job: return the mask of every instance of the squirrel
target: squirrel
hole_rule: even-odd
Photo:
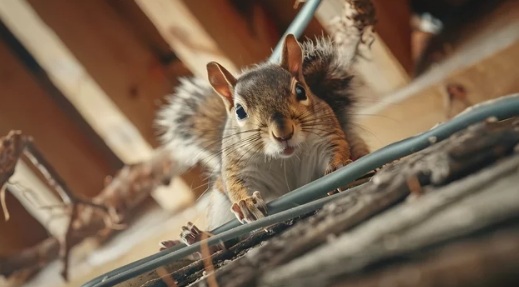
[[[306,41],[301,46],[292,34],[285,37],[281,63],[263,63],[243,71],[237,78],[215,61],[207,64],[208,82],[198,78],[184,78],[169,102],[159,111],[157,123],[162,132],[162,143],[170,150],[181,171],[201,162],[207,165],[213,184],[204,196],[209,196],[207,211],[208,226],[210,230],[223,224],[235,217],[242,223],[251,222],[268,215],[266,203],[294,189],[332,172],[369,152],[368,147],[353,127],[351,110],[355,103],[352,87],[354,78],[350,70],[350,63],[342,61],[331,39],[323,37],[314,41]],[[182,239],[188,245],[200,240],[201,231],[190,223],[183,230]],[[165,241],[161,244],[165,248],[177,243]]]

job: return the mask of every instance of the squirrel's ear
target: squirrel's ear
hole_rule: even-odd
[[[303,59],[302,54],[302,50],[297,40],[293,34],[288,34],[285,38],[282,56],[281,62],[281,66],[290,72],[295,78],[300,78],[302,71],[302,63]]]
[[[236,83],[236,79],[232,76],[230,72],[216,62],[211,62],[207,64],[208,79],[210,83],[214,89],[222,98],[228,110],[229,110],[234,106],[233,99],[233,93],[234,87]]]

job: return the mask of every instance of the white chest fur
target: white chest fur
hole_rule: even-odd
[[[303,144],[293,156],[287,159],[268,159],[262,156],[256,158],[248,164],[241,171],[246,183],[250,195],[255,191],[259,191],[266,202],[269,202],[283,195],[320,177],[322,177],[330,159],[329,146],[326,142],[319,139],[314,139]],[[202,204],[202,208],[207,211],[208,229],[210,230],[219,226],[234,218],[234,216],[230,210],[231,204],[228,198],[222,192],[212,189],[209,193],[207,199],[206,204]]]
[[[249,165],[243,170],[243,174],[246,178],[247,186],[251,195],[254,191],[258,190],[266,201],[270,201],[286,193],[304,185],[318,178],[323,176],[324,172],[329,161],[329,157],[325,145],[319,144],[304,144],[299,149],[296,154],[287,159],[256,159],[255,162]]]

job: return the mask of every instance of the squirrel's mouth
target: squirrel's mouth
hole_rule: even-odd
[[[290,156],[294,153],[295,149],[296,148],[288,145],[286,145],[283,149],[281,153],[282,155],[286,156]]]
[[[285,141],[281,143],[281,147],[280,145],[279,148],[278,153],[280,157],[284,158],[288,158],[292,156],[295,152],[297,148],[297,146],[290,145],[288,141]]]

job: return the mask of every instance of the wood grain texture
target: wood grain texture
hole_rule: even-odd
[[[98,149],[94,143],[83,132],[74,119],[69,117],[38,82],[3,43],[0,43],[0,86],[2,93],[0,100],[0,134],[5,134],[12,129],[22,130],[25,134],[33,136],[35,144],[40,148],[42,152],[54,165],[56,169],[69,184],[74,191],[85,196],[92,196],[96,194],[102,189],[104,177],[114,172],[115,168],[106,160],[104,152]]]
[[[394,100],[389,97],[382,101],[379,106],[384,108],[377,110],[377,104],[362,111],[363,116],[359,117],[359,124],[365,129],[363,136],[371,148],[375,150],[388,144],[408,137],[427,130],[439,123],[447,120],[448,109],[446,102],[445,86],[449,83],[458,83],[466,88],[468,100],[473,104],[519,91],[519,82],[509,75],[515,73],[515,63],[509,59],[517,59],[519,55],[519,41],[495,53],[468,67],[455,71],[448,75],[438,75],[442,77],[434,84],[425,86],[417,81],[404,90],[394,95]],[[423,80],[430,80],[425,77]]]
[[[199,20],[201,24],[207,32],[215,41],[218,46],[227,57],[238,67],[242,67],[260,62],[266,59],[277,42],[269,43],[261,40],[252,28],[250,21],[235,8],[229,0],[217,0],[208,2],[204,0],[184,0],[182,1],[191,14]]]
[[[172,84],[166,76],[162,66],[156,56],[141,42],[128,25],[113,9],[106,1],[100,0],[89,1],[39,0],[29,0],[28,2],[38,15],[55,33],[107,95],[137,128],[137,129],[152,146],[157,146],[153,122],[156,108],[164,95],[172,91]]]

